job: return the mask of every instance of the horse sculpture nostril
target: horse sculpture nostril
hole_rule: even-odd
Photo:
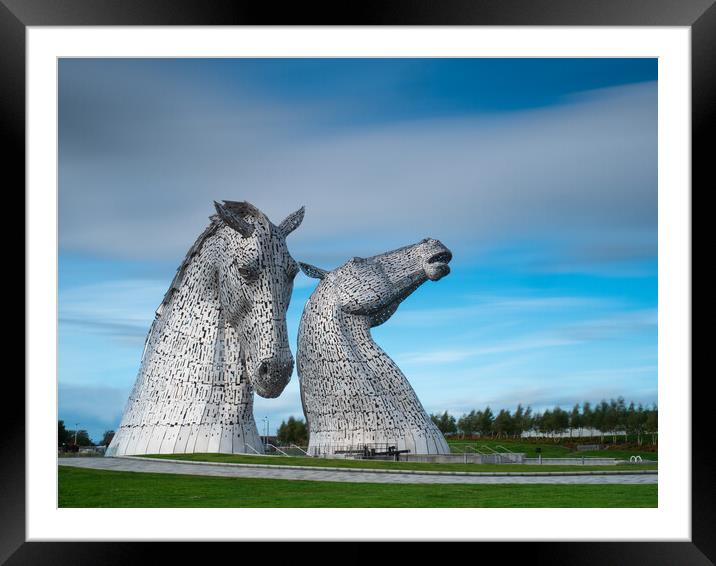
[[[260,362],[254,371],[252,382],[255,391],[261,396],[265,398],[273,398],[278,396],[283,390],[290,379],[293,368],[293,359],[288,360],[269,358]]]

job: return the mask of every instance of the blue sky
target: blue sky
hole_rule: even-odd
[[[303,204],[307,207],[303,225],[288,240],[294,258],[331,269],[353,256],[368,256],[430,237],[441,239],[454,253],[451,275],[418,289],[386,324],[373,330],[375,339],[401,366],[428,411],[460,414],[473,408],[514,408],[519,402],[537,409],[619,396],[649,404],[657,401],[657,63],[655,59],[362,59],[142,60],[64,59],[59,65],[59,418],[89,430],[93,439],[117,425],[136,374],[148,326],[177,266],[212,214],[212,200],[249,200],[276,222]],[[268,415],[272,430],[289,415],[302,416],[296,375],[279,399],[255,401],[257,422]],[[294,353],[298,319],[315,282],[299,275],[287,317]]]

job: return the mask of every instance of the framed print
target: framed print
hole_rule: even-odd
[[[701,379],[691,377],[691,183],[707,183],[706,139],[713,116],[716,8],[709,1],[622,6],[618,3],[450,2],[437,7],[363,5],[350,21],[329,12],[245,12],[232,4],[163,6],[153,3],[3,2],[3,130],[10,143],[9,162],[26,184],[27,323],[25,404],[13,403],[3,444],[2,555],[10,563],[123,563],[157,549],[147,541],[522,541],[509,552],[579,563],[634,561],[705,564],[715,559],[713,461],[705,436],[708,395]]]

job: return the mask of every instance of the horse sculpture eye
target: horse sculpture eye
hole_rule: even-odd
[[[258,271],[252,268],[246,267],[238,267],[238,272],[242,278],[249,281],[254,280],[258,277]]]

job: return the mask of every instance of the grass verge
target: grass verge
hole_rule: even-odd
[[[312,508],[329,507],[402,507],[415,508],[460,507],[657,507],[657,485],[447,485],[347,483],[291,480],[210,477],[134,472],[123,472],[77,468],[59,465],[59,507],[172,507],[176,508],[263,507]]]

